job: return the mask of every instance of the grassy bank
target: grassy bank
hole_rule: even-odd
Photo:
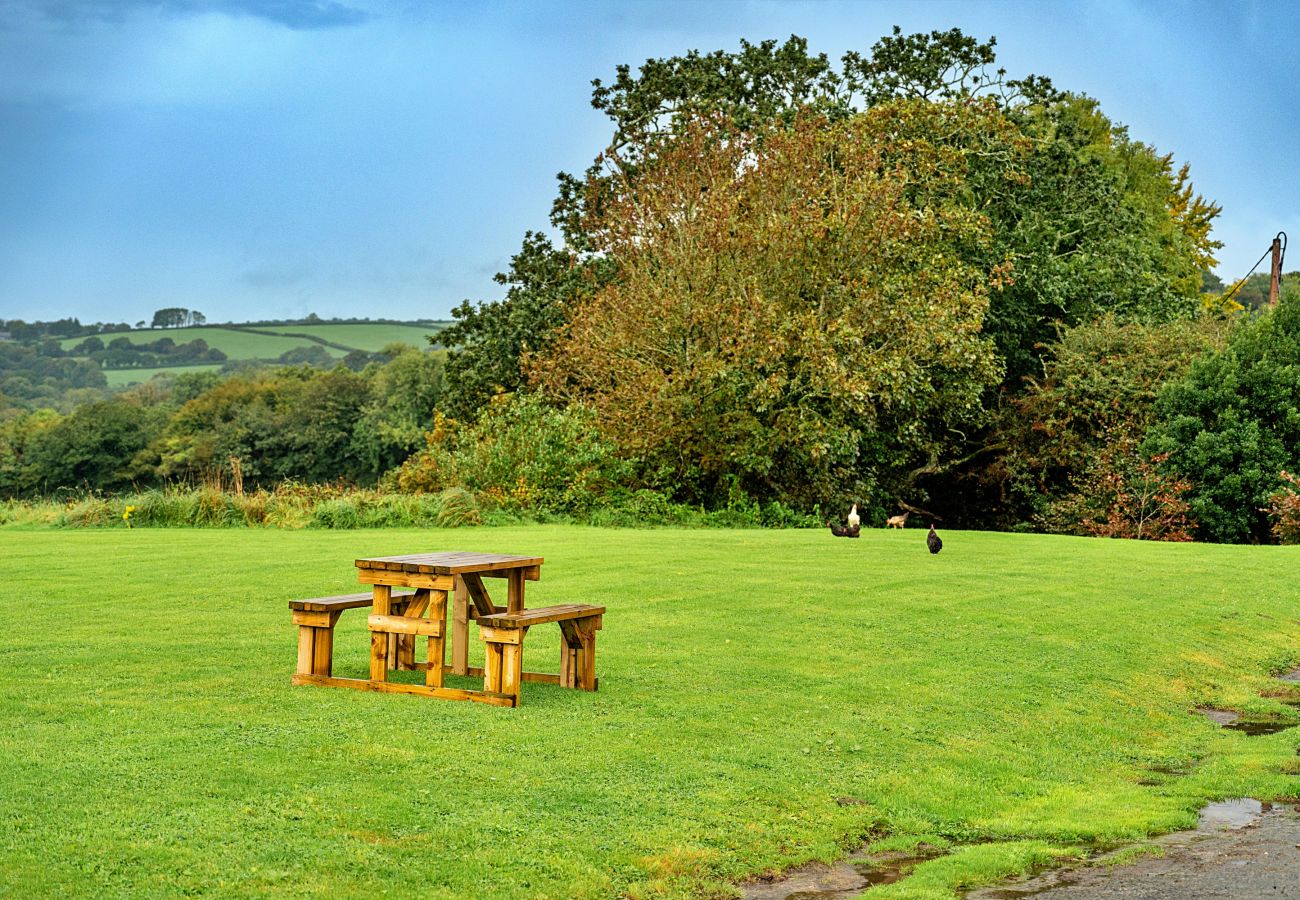
[[[1283,686],[1267,676],[1300,659],[1295,548],[1163,544],[951,532],[939,557],[926,554],[921,531],[867,533],[860,541],[835,540],[821,531],[609,530],[548,526],[484,530],[0,530],[4,634],[0,647],[0,894],[369,894],[475,897],[728,896],[745,876],[843,853],[867,839],[883,849],[926,841],[952,850],[872,897],[941,897],[1098,841],[1121,841],[1190,825],[1201,802],[1222,796],[1295,797],[1295,730],[1258,738],[1221,730],[1189,709],[1217,703],[1262,719],[1296,714],[1260,692]],[[356,590],[353,557],[455,548],[542,554],[548,559],[529,605],[582,600],[609,607],[598,650],[599,694],[528,684],[519,710],[288,685],[297,648],[286,600]],[[352,611],[339,624],[336,673],[366,672],[364,616]],[[527,667],[553,670],[557,635],[541,626],[528,635]]]

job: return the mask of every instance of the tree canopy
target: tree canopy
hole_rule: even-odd
[[[724,139],[719,117],[693,121],[670,145],[631,148],[643,160],[637,174],[617,173],[609,199],[584,224],[596,252],[619,261],[618,278],[572,307],[562,336],[534,361],[533,375],[554,397],[591,403],[601,426],[626,453],[642,457],[655,478],[703,498],[714,496],[726,475],[738,477],[753,495],[816,502],[840,491],[866,490],[901,461],[927,458],[955,429],[978,424],[981,395],[1000,375],[990,342],[979,334],[989,288],[1002,278],[1000,270],[981,270],[944,248],[987,240],[986,221],[959,201],[961,164],[948,149],[907,137],[911,119],[951,119],[939,128],[997,131],[1006,124],[994,108],[985,104],[943,106],[902,100],[832,126],[817,116]]]

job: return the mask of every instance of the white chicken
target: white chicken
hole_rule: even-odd
[[[847,515],[847,523],[850,528],[858,528],[860,524],[860,517],[857,511],[856,504],[853,504]]]

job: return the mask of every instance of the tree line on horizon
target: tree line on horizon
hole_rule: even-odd
[[[1212,276],[1218,206],[1195,191],[1188,166],[1134,137],[1093,100],[1033,75],[1012,79],[996,65],[996,40],[979,41],[958,30],[905,35],[897,28],[864,53],[849,52],[836,65],[803,41],[741,43],[739,51],[696,52],[619,67],[610,83],[593,81],[592,105],[610,117],[610,144],[581,176],[561,173],[550,219],[554,235],[526,233],[493,302],[469,303],[454,310],[455,324],[437,337],[451,349],[434,391],[411,414],[402,456],[371,453],[363,466],[340,445],[342,419],[330,427],[285,415],[276,426],[304,455],[295,465],[265,466],[265,478],[344,478],[414,492],[471,491],[484,502],[540,515],[579,515],[617,502],[653,513],[675,503],[707,508],[747,505],[821,517],[855,502],[877,524],[900,507],[923,509],[949,526],[1171,539],[1269,541],[1285,535],[1289,476],[1300,465],[1300,385],[1284,361],[1300,353],[1300,298],[1289,280],[1277,310],[1259,309],[1256,278],[1231,296]],[[201,456],[204,430],[226,435],[221,396],[259,396],[259,388],[237,378],[190,397],[180,392],[158,459],[184,460],[188,470],[154,464],[152,478],[219,464],[226,448]],[[319,373],[280,386],[299,402],[335,407],[347,392]],[[371,391],[346,413],[382,403],[375,390],[414,390],[396,381]],[[0,437],[0,476],[14,449]]]

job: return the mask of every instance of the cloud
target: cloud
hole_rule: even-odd
[[[334,0],[161,0],[162,7],[181,13],[223,13],[228,15],[261,18],[294,30],[311,30],[358,26],[374,18],[370,13]]]
[[[35,13],[51,21],[71,26],[93,23],[119,24],[136,14],[157,14],[176,17],[186,17],[202,15],[223,15],[234,18],[251,18],[263,20],[293,30],[313,30],[352,27],[367,23],[375,17],[369,11],[336,0],[18,0],[10,9],[10,20],[16,19],[19,12]]]

